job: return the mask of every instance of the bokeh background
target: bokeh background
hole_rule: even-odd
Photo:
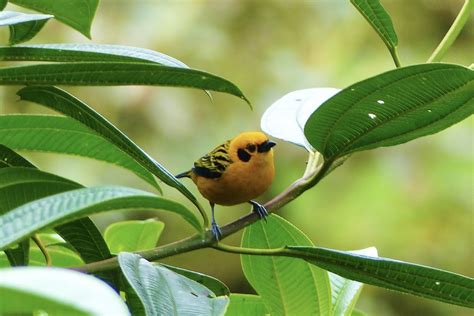
[[[390,55],[375,33],[350,3],[342,0],[298,1],[154,0],[101,0],[92,29],[92,43],[120,44],[152,49],[175,57],[192,67],[220,75],[237,84],[254,105],[254,112],[239,98],[213,92],[213,104],[202,91],[190,89],[147,87],[66,88],[102,113],[174,174],[188,169],[196,159],[218,144],[242,131],[259,129],[260,116],[270,104],[290,91],[313,87],[342,87],[394,68]],[[316,245],[345,250],[376,246],[381,256],[419,263],[473,276],[474,206],[474,121],[472,117],[440,133],[398,146],[357,153],[317,186],[278,212],[306,233]],[[399,52],[403,65],[425,62],[450,26],[462,4],[461,0],[384,0],[383,4],[391,15],[399,38]],[[24,153],[43,169],[75,180],[86,185],[119,184],[148,190],[152,189],[128,171],[86,159],[54,155]],[[366,286],[356,307],[372,315],[469,315],[471,310]],[[202,250],[168,259],[168,263],[210,274],[222,280],[235,292],[254,293],[241,272],[239,256],[208,250]],[[303,149],[280,142],[276,148],[277,177],[271,188],[260,200],[265,201],[281,191],[303,173],[307,156]],[[470,65],[474,58],[474,24],[472,18],[443,61]],[[30,43],[91,43],[87,38],[55,21],[49,21],[43,31]],[[191,234],[192,230],[180,218],[149,212],[133,213],[133,218],[159,217],[167,224],[159,244],[164,244]],[[2,88],[0,112],[49,113],[39,106],[16,101],[16,87]],[[217,222],[224,224],[249,212],[247,206],[217,208]],[[103,230],[109,223],[131,217],[131,213],[112,212],[93,218]],[[173,190],[163,186],[165,196],[188,203]],[[234,244],[239,244],[241,233],[225,241]],[[0,37],[6,44],[9,30],[2,28]],[[189,189],[200,195],[189,181]]]

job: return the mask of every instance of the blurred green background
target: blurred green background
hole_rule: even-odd
[[[201,90],[147,87],[66,88],[72,93],[98,110],[172,172],[176,173],[189,169],[194,160],[218,144],[242,131],[259,129],[260,116],[271,103],[290,91],[313,87],[342,87],[394,68],[392,59],[381,41],[348,0],[316,1],[205,1],[101,0],[92,29],[93,42],[136,46],[155,50],[175,57],[192,67],[220,75],[237,84],[254,105],[254,112],[240,99],[215,92],[213,104]],[[278,212],[306,233],[316,245],[346,250],[376,246],[381,256],[419,263],[473,276],[474,206],[474,118],[470,118],[440,133],[399,146],[358,153],[316,187]],[[384,0],[383,4],[391,15],[399,38],[399,52],[403,65],[425,62],[454,19],[463,1],[423,0]],[[43,169],[75,180],[85,185],[118,184],[152,190],[146,184],[127,171],[95,161],[55,155],[26,153],[29,157]],[[366,286],[356,307],[373,315],[473,315],[466,309]],[[253,293],[241,272],[239,256],[202,250],[164,260],[168,263],[210,274],[222,280],[235,292]],[[278,193],[301,175],[305,167],[306,154],[303,149],[280,142],[276,148],[276,179],[270,190],[260,200],[265,201]],[[469,65],[474,62],[474,25],[472,17],[443,61]],[[91,43],[85,37],[52,20],[31,43]],[[158,217],[167,223],[160,245],[189,235],[193,230],[177,217],[145,212],[133,218]],[[0,112],[48,113],[42,107],[17,101],[16,87],[2,88]],[[245,214],[249,209],[243,206],[217,208],[217,222],[224,224]],[[113,212],[93,218],[101,228],[131,215],[123,212]],[[172,189],[164,187],[165,196],[188,203]],[[241,234],[235,234],[226,243],[238,244]],[[7,43],[8,29],[2,28],[0,36]],[[199,194],[190,181],[186,183],[193,193]]]

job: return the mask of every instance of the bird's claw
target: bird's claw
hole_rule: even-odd
[[[215,221],[212,221],[211,226],[211,230],[217,241],[222,237],[222,233],[220,228]]]
[[[249,201],[249,202],[253,207],[252,211],[258,215],[260,219],[265,219],[263,220],[267,221],[266,218],[269,214],[264,206],[254,201]]]

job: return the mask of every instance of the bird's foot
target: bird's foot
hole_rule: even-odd
[[[269,214],[264,206],[260,204],[255,201],[252,200],[248,202],[253,206],[253,207],[252,211],[257,214],[260,218],[260,219],[264,219],[266,222],[266,218]]]
[[[222,235],[221,229],[220,228],[214,220],[213,220],[211,224],[211,230],[217,241],[219,240]]]

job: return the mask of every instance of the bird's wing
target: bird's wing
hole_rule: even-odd
[[[219,178],[223,174],[226,169],[232,162],[229,153],[230,144],[230,140],[217,147],[212,151],[199,159],[194,163],[193,171],[198,175],[207,178]]]

